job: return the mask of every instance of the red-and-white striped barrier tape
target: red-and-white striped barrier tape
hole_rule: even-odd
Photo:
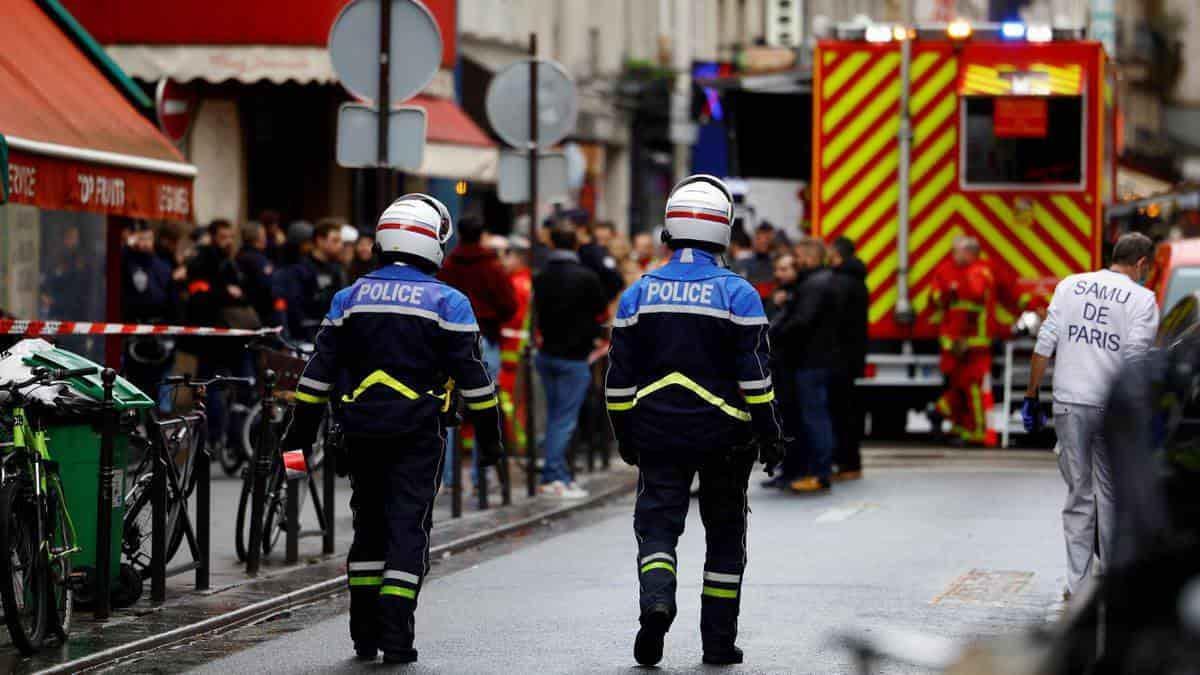
[[[279,327],[257,329],[237,329],[216,327],[184,326],[152,324],[129,324],[121,323],[0,319],[0,335],[17,335],[29,337],[60,335],[171,335],[240,337],[269,335],[281,332]]]

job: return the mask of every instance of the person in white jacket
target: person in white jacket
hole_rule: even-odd
[[[1153,244],[1147,236],[1134,232],[1120,237],[1114,248],[1109,269],[1069,276],[1058,284],[1038,336],[1022,413],[1027,431],[1036,431],[1043,422],[1037,399],[1040,384],[1052,355],[1056,358],[1053,376],[1053,413],[1058,441],[1055,451],[1069,492],[1062,512],[1068,563],[1068,576],[1064,597],[1069,598],[1094,571],[1093,560],[1098,556],[1101,566],[1111,559],[1115,520],[1111,466],[1102,434],[1104,409],[1111,387],[1122,367],[1145,357],[1157,330],[1159,314],[1154,293],[1141,285],[1153,262]]]

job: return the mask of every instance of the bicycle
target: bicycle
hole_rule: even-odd
[[[71,557],[79,548],[56,462],[52,459],[46,431],[37,414],[38,403],[29,395],[36,389],[69,379],[96,374],[100,368],[89,367],[70,370],[33,369],[31,378],[0,384],[0,404],[10,409],[12,442],[0,444],[0,545],[0,602],[13,643],[24,656],[38,652],[52,632],[61,641],[67,640],[72,612],[74,591],[83,585],[83,579],[73,571]]]
[[[196,488],[195,462],[209,460],[205,392],[206,388],[230,385],[250,386],[253,382],[250,378],[218,376],[205,380],[192,380],[189,375],[167,377],[162,383],[176,389],[183,387],[191,389],[197,408],[187,413],[163,417],[152,411],[148,417],[147,437],[138,436],[134,442],[143,449],[142,458],[132,473],[132,484],[126,496],[127,509],[123,523],[122,551],[130,566],[138,575],[138,587],[148,576],[152,559],[153,481],[153,462],[160,462],[166,469],[166,560],[170,561],[177,553],[190,529],[185,515],[188,501]]]
[[[262,517],[261,542],[260,549],[263,556],[270,555],[280,539],[289,529],[288,476],[278,441],[292,413],[290,408],[281,414],[273,414],[287,404],[273,400],[277,390],[269,383],[264,389],[264,400],[271,399],[265,408],[272,410],[271,418],[279,422],[257,427],[255,457],[259,451],[270,452],[270,458],[265,479],[265,499]],[[319,531],[325,531],[327,527],[323,505],[314,476],[319,461],[323,461],[324,449],[338,432],[335,425],[329,423],[330,416],[326,415],[318,430],[318,439],[311,449],[303,450],[308,473],[303,479],[308,488],[297,490],[296,515],[302,511],[307,498],[311,499],[317,514]],[[239,561],[245,562],[248,558],[250,533],[252,528],[251,516],[254,486],[254,463],[243,470],[243,482],[235,523],[235,550]],[[268,383],[273,375],[263,379]]]
[[[235,401],[231,406],[231,439],[220,447],[217,459],[228,476],[236,476],[245,464],[253,460],[257,440],[261,433],[263,402],[256,392],[246,403]],[[280,373],[301,372],[313,350],[313,345],[293,343],[278,335],[254,339],[247,348],[260,355],[269,367]],[[320,468],[324,460],[323,433],[320,433],[309,457],[313,471]],[[285,406],[275,406],[272,422],[279,428],[287,428],[289,409]]]

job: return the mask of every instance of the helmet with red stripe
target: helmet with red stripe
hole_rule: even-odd
[[[675,186],[667,200],[664,227],[664,239],[675,241],[704,243],[717,246],[723,249],[729,247],[733,215],[733,197],[725,183],[716,177],[705,174],[697,174],[688,177]]]
[[[385,210],[379,219],[376,231],[376,243],[381,253],[396,253],[414,255],[440,267],[444,258],[446,245],[454,233],[449,210],[438,200],[425,194],[413,193],[399,197]]]

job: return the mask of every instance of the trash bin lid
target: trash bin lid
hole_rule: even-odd
[[[90,367],[95,367],[99,369],[96,374],[83,377],[71,378],[65,382],[73,391],[98,401],[103,401],[103,383],[100,372],[104,367],[73,352],[54,347],[41,350],[23,358],[23,363],[32,367],[44,367],[56,369],[76,369]],[[114,384],[113,391],[114,405],[118,411],[123,411],[153,407],[154,401],[125,378],[118,376]]]

